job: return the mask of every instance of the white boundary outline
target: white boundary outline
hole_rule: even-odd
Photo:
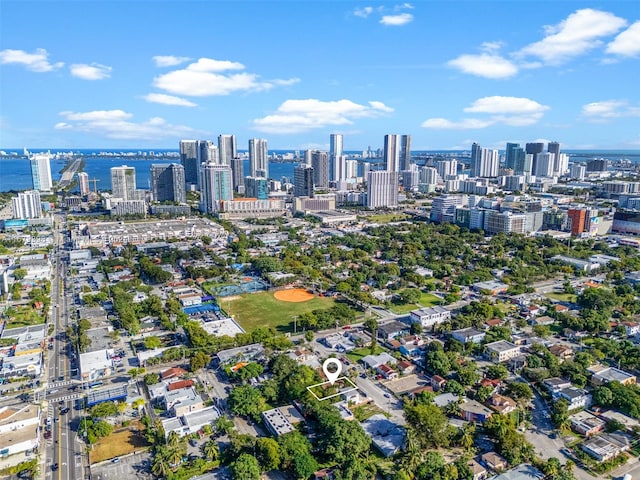
[[[313,395],[316,400],[320,401],[325,400],[350,392],[358,390],[358,388],[356,384],[352,382],[349,378],[343,376],[336,379],[335,382],[327,381],[316,384],[306,387],[309,392]],[[342,379],[347,381],[352,387],[346,390],[342,390],[335,394],[325,397],[320,398],[314,393],[312,389],[316,387],[328,384],[332,385],[339,380],[343,380]]]

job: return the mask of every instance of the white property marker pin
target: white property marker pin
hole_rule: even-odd
[[[323,362],[323,371],[326,376],[331,384],[332,386],[338,378],[342,370],[342,363],[338,359],[334,358],[329,358]],[[335,365],[336,369],[335,372],[331,372],[328,367],[330,365]]]

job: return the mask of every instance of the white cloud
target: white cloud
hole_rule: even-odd
[[[355,119],[362,118],[374,118],[392,112],[393,109],[378,101],[370,101],[368,106],[359,104],[346,99],[335,101],[323,101],[315,99],[303,99],[301,100],[288,100],[281,104],[277,111],[272,114],[253,121],[255,129],[262,132],[275,134],[286,133],[296,133],[308,131],[314,129],[353,124]]]
[[[34,53],[29,53],[23,50],[19,50],[7,49],[0,51],[0,64],[12,64],[23,65],[29,70],[35,72],[49,72],[60,68],[65,64],[62,62],[50,63],[48,59],[49,54],[45,49],[37,48]]]
[[[437,129],[479,129],[498,124],[513,126],[527,126],[538,122],[549,107],[527,98],[519,97],[491,96],[477,99],[470,106],[463,109],[464,113],[489,114],[488,118],[481,119],[475,118],[466,118],[460,121],[454,121],[443,118],[431,118],[422,123],[422,128]]]
[[[458,129],[462,130],[471,129],[481,129],[496,123],[490,120],[468,119],[464,119],[460,121],[453,121],[443,118],[432,118],[425,121],[420,126],[424,128],[440,130],[451,129]]]
[[[157,103],[167,105],[181,106],[190,107],[194,107],[198,105],[186,99],[179,97],[165,94],[155,93],[150,93],[143,97],[147,101],[153,103]]]
[[[636,21],[626,30],[622,32],[611,42],[607,45],[606,52],[609,53],[623,56],[634,57],[640,55],[640,21]]]
[[[190,60],[190,57],[168,56],[154,56],[152,58],[155,63],[157,67],[167,67],[179,65]]]
[[[594,102],[584,105],[582,108],[582,115],[594,122],[604,122],[614,118],[627,117],[640,117],[640,106],[635,106],[631,105],[625,100],[608,100],[604,101]]]
[[[465,112],[480,113],[503,114],[520,114],[541,113],[550,108],[528,98],[518,97],[494,96],[480,98],[476,100],[468,107],[464,109]]]
[[[507,59],[497,54],[489,53],[484,53],[480,54],[465,54],[447,62],[447,65],[456,68],[465,73],[491,79],[503,79],[511,77],[518,72],[518,67]]]
[[[69,111],[59,112],[65,121],[56,124],[54,129],[63,130],[70,130],[99,135],[112,139],[141,140],[156,140],[162,138],[182,138],[200,133],[189,127],[171,124],[159,117],[153,117],[143,122],[137,123],[129,120],[134,116],[122,110],[99,110],[86,112],[73,112]]]
[[[187,96],[201,96],[228,95],[235,92],[265,91],[277,86],[283,86],[290,85],[300,80],[296,78],[288,79],[278,79],[267,81],[260,81],[257,74],[243,72],[235,73],[226,73],[230,71],[244,70],[246,66],[237,62],[216,60],[207,58],[201,58],[195,62],[190,64],[185,68],[169,72],[156,77],[153,82],[154,86],[173,94]]]
[[[616,16],[611,13],[592,9],[580,9],[571,14],[557,25],[545,26],[545,37],[541,40],[526,46],[514,55],[519,58],[530,56],[536,57],[546,64],[557,65],[598,47],[602,44],[601,38],[615,34],[627,24],[626,20]]]
[[[411,13],[403,13],[402,14],[392,15],[383,15],[379,23],[389,26],[402,26],[409,23],[413,21],[414,17]]]
[[[373,11],[373,7],[369,6],[361,8],[356,8],[353,12],[354,15],[363,18],[367,18]]]
[[[86,80],[99,80],[109,78],[112,67],[94,63],[90,64],[74,64],[70,66],[70,72],[72,76]]]

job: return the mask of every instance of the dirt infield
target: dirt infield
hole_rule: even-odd
[[[306,289],[299,288],[297,289],[293,289],[281,290],[274,293],[274,297],[278,300],[289,302],[298,303],[307,301],[313,299],[315,295],[308,293]]]

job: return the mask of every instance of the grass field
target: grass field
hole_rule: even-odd
[[[375,223],[387,223],[399,221],[406,220],[411,217],[405,214],[391,213],[387,213],[383,214],[370,215],[365,218],[370,222]]]
[[[89,454],[90,462],[92,464],[107,460],[143,449],[149,446],[145,438],[134,431],[130,430],[131,426],[115,432],[104,438],[95,444]],[[138,423],[137,425],[141,428],[144,427]]]
[[[355,349],[345,355],[349,358],[349,359],[355,363],[359,361],[364,357],[371,354],[371,350],[369,346],[364,347]],[[376,344],[376,346],[374,354],[379,354],[387,350]]]
[[[43,316],[39,315],[35,310],[30,307],[21,307],[17,308],[10,308],[7,312],[9,319],[6,326],[7,329],[41,324],[45,321]]]
[[[392,312],[399,315],[408,313],[415,309],[432,307],[432,306],[441,304],[441,299],[434,295],[430,293],[425,293],[423,292],[419,302],[416,304],[407,304],[403,305],[395,304],[391,304],[389,308]]]
[[[281,301],[274,298],[273,292],[260,292],[256,293],[218,299],[222,308],[230,315],[234,315],[236,320],[248,333],[259,327],[274,327],[280,332],[293,332],[293,322],[295,316],[318,309],[329,309],[334,303],[335,299],[324,297],[316,297],[308,301],[298,303]]]
[[[558,301],[564,302],[575,303],[578,297],[574,294],[560,293],[555,292],[551,292],[546,294],[547,297]]]

